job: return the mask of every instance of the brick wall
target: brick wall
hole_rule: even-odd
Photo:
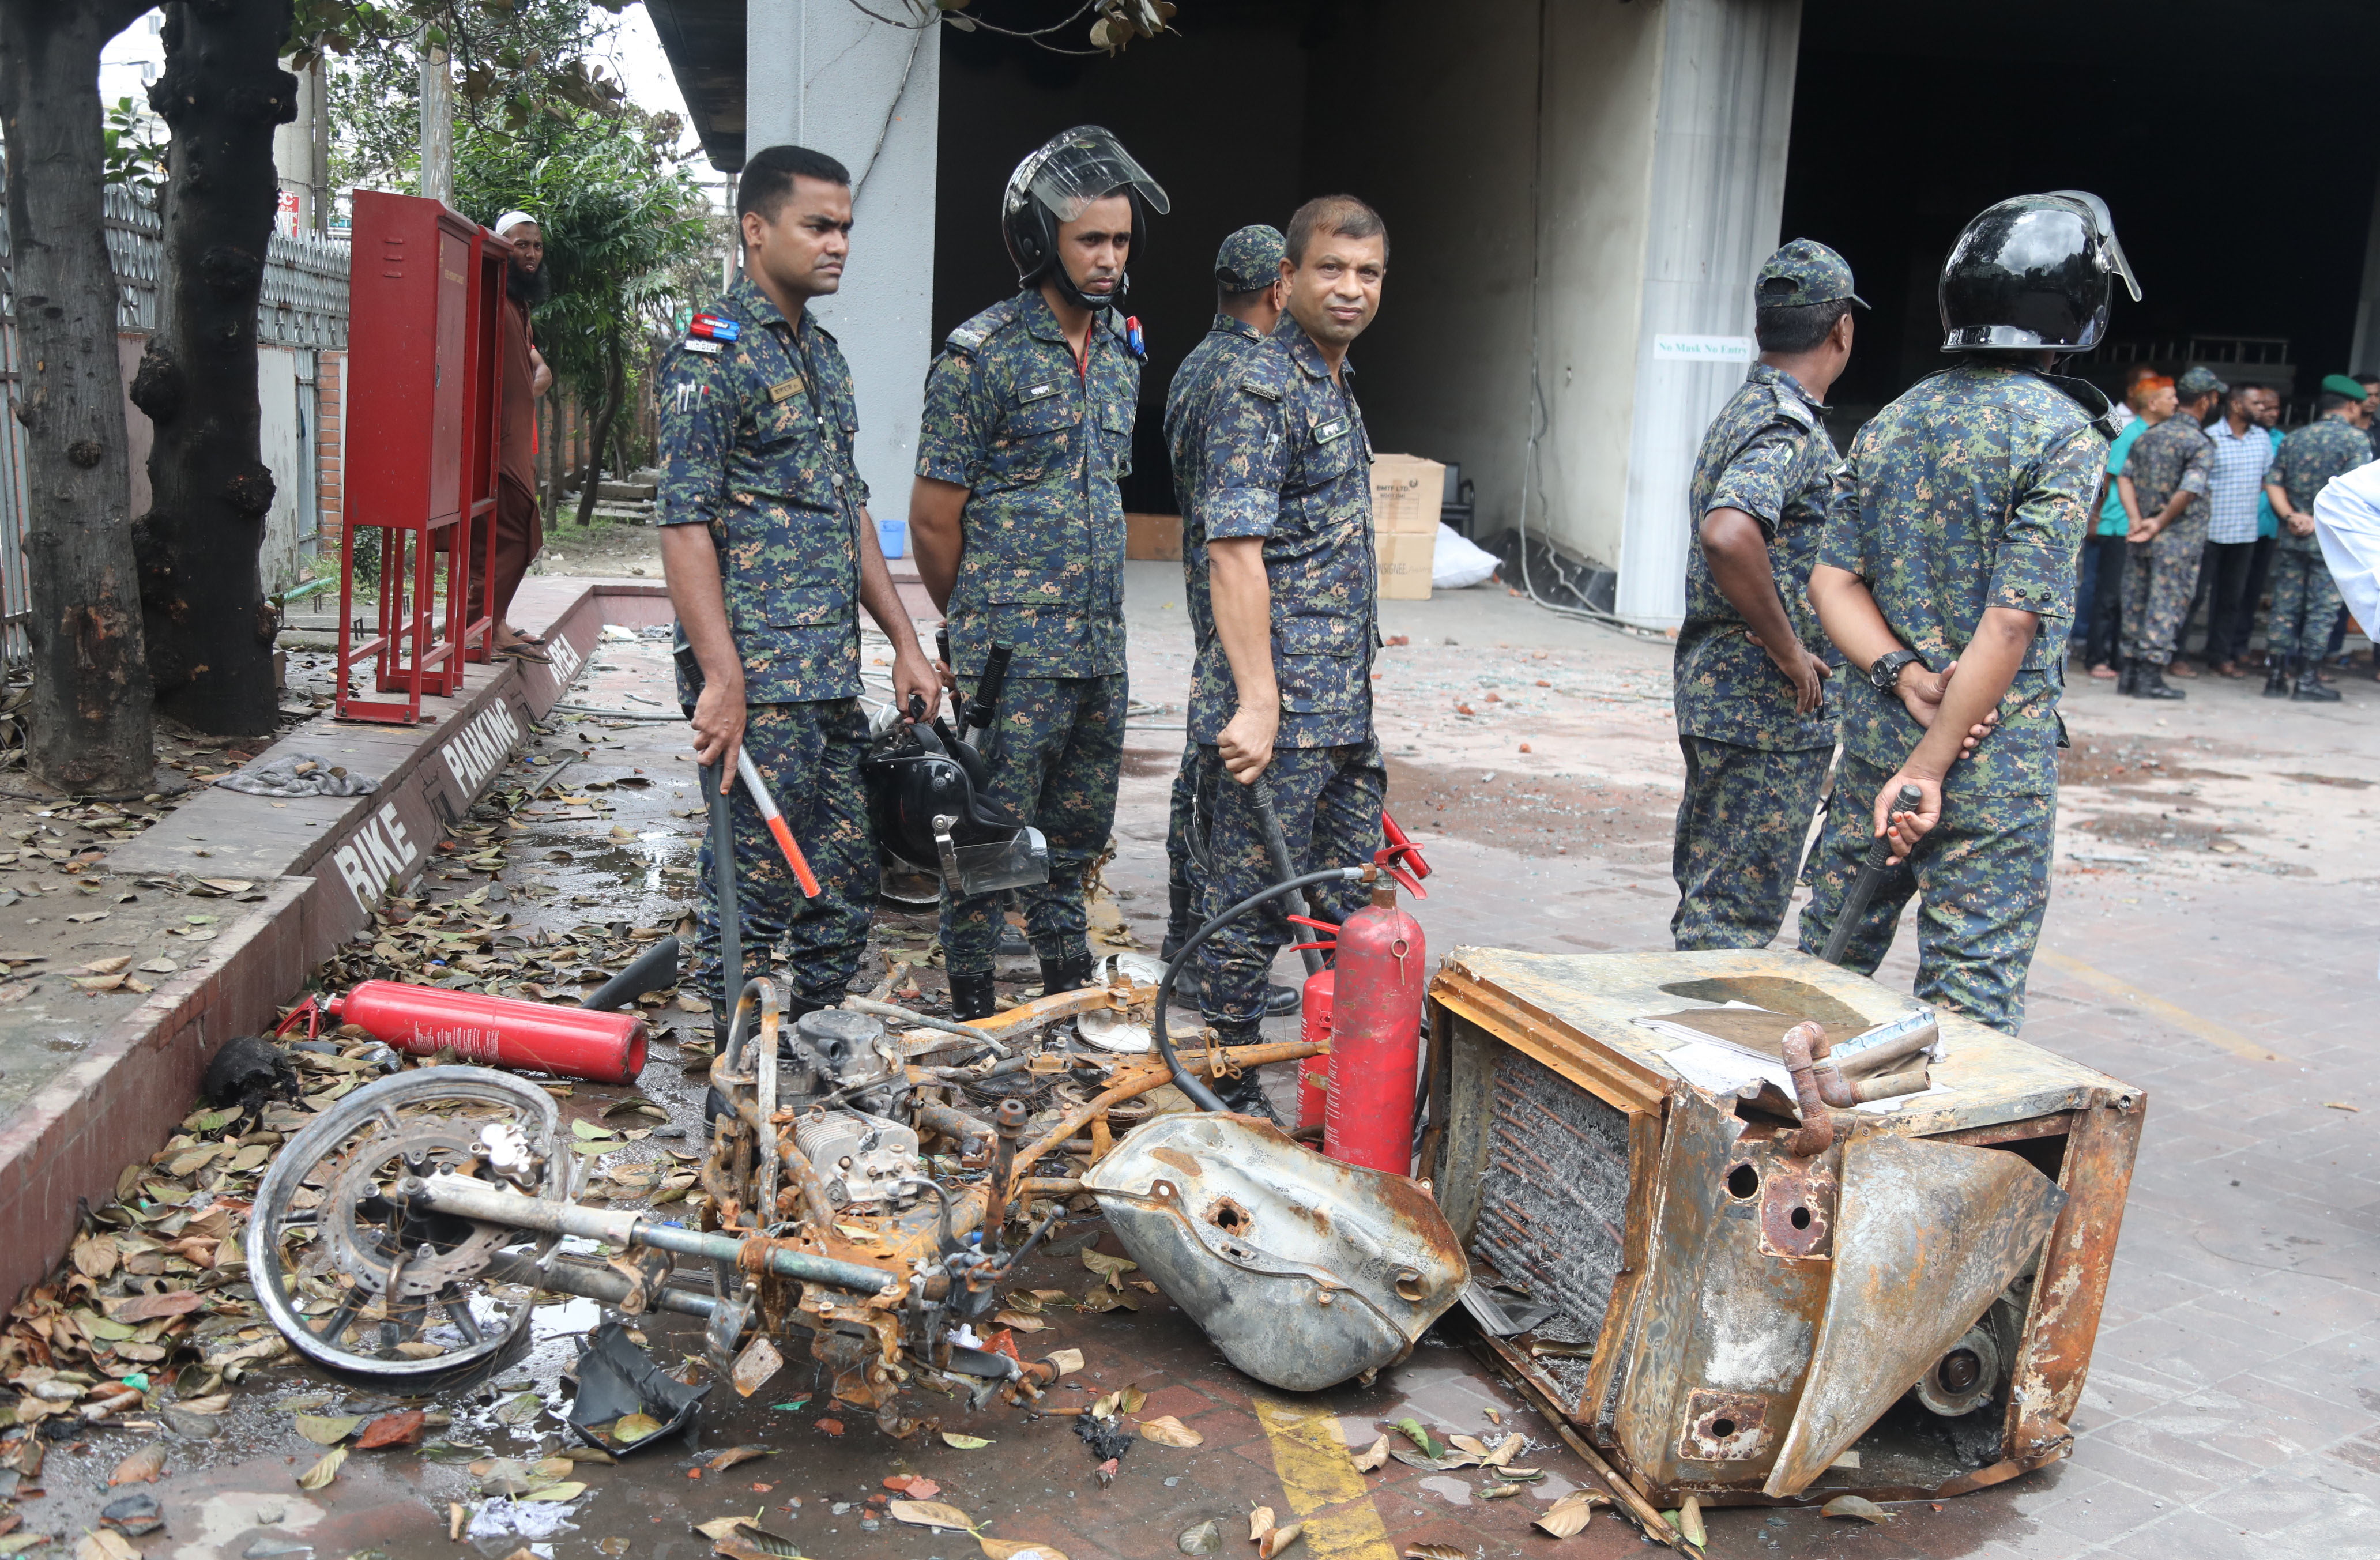
[[[346,404],[345,386],[345,352],[325,350],[319,355],[317,375],[317,502],[322,555],[334,559],[343,535],[343,445]]]

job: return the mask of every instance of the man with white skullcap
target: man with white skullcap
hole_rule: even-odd
[[[552,383],[552,373],[535,346],[528,313],[546,298],[551,285],[542,265],[544,251],[540,226],[528,212],[508,210],[495,221],[494,231],[511,246],[500,333],[503,381],[493,586],[486,610],[493,618],[494,654],[541,662],[549,659],[540,638],[516,630],[505,621],[509,607],[542,541],[535,465],[536,402]],[[475,599],[471,613],[476,619],[481,608]]]

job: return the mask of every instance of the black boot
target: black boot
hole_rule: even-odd
[[[1042,995],[1046,997],[1087,986],[1091,982],[1094,960],[1087,949],[1057,960],[1043,958],[1039,961],[1043,982]]]
[[[2295,678],[2289,695],[2292,701],[2323,702],[2339,702],[2342,698],[2341,692],[2319,679],[2314,663],[2310,662]]]
[[[1301,991],[1282,985],[1268,984],[1266,990],[1265,1012],[1268,1017],[1278,1017],[1294,1014],[1300,1011],[1302,1005]]]
[[[993,974],[987,973],[980,974],[951,974],[948,981],[953,1014],[959,1021],[964,1022],[990,1017],[997,1010]]]
[[[2122,696],[2133,696],[2137,690],[2137,674],[2138,661],[2126,658],[2120,664],[2117,693]]]
[[[2186,691],[2172,686],[2165,681],[2162,664],[2144,661],[2141,666],[2135,682],[2134,695],[2143,699],[2178,701],[2187,698]]]
[[[1184,881],[1173,881],[1169,883],[1169,912],[1160,957],[1169,965],[1173,960],[1179,949],[1196,932],[1195,904],[1196,891],[1192,885]]]
[[[2268,658],[2270,668],[2262,696],[2276,698],[2289,696],[2292,680],[2289,670],[2289,659],[2276,655]]]

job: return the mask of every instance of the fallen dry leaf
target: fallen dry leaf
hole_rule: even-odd
[[[613,1422],[610,1433],[613,1439],[624,1445],[631,1445],[650,1437],[662,1428],[661,1421],[643,1413],[632,1413],[621,1417]]]
[[[1408,1546],[1403,1553],[1405,1560],[1470,1560],[1469,1551],[1453,1545],[1428,1543],[1418,1543]]]
[[[132,956],[125,955],[92,961],[80,967],[84,973],[91,974],[110,974],[121,973],[129,967],[133,961]]]
[[[358,1449],[374,1449],[416,1444],[420,1440],[426,1422],[426,1411],[416,1409],[388,1414],[371,1421],[354,1443]]]
[[[1588,1525],[1593,1508],[1597,1505],[1604,1503],[1605,1497],[1582,1489],[1575,1489],[1556,1501],[1533,1522],[1534,1526],[1556,1538],[1569,1538],[1584,1530]]]
[[[1259,1542],[1274,1530],[1276,1519],[1274,1511],[1269,1506],[1257,1506],[1249,1513],[1249,1542]]]
[[[1202,1556],[1217,1553],[1222,1545],[1219,1522],[1211,1518],[1185,1530],[1176,1537],[1177,1549],[1184,1554]]]
[[[1483,1460],[1485,1466],[1500,1469],[1508,1467],[1512,1457],[1522,1450],[1525,1444],[1525,1437],[1517,1433],[1508,1435],[1494,1447]]]
[[[956,1449],[966,1450],[979,1449],[994,1444],[992,1439],[951,1432],[943,1432],[940,1433],[945,1444]]]
[[[1258,1546],[1258,1560],[1269,1560],[1298,1540],[1303,1530],[1303,1523],[1293,1523],[1285,1527],[1276,1528],[1261,1540]]]
[[[1084,1267],[1111,1280],[1136,1268],[1138,1264],[1130,1259],[1108,1254],[1087,1247],[1080,1252],[1080,1260]]]
[[[1892,1518],[1894,1515],[1871,1501],[1856,1495],[1843,1495],[1829,1501],[1820,1508],[1825,1517],[1839,1518],[1856,1518],[1879,1525]]]
[[[1390,1449],[1389,1438],[1384,1433],[1366,1450],[1353,1457],[1353,1464],[1359,1472],[1376,1471],[1385,1464]]]
[[[966,1514],[947,1504],[917,1500],[894,1500],[888,1504],[888,1512],[895,1520],[938,1530],[972,1530],[975,1525]]]
[[[1690,1493],[1682,1502],[1678,1510],[1677,1529],[1684,1538],[1698,1548],[1707,1548],[1707,1536],[1698,1497]]]
[[[1138,1430],[1142,1438],[1163,1445],[1180,1448],[1195,1447],[1203,1445],[1204,1437],[1199,1432],[1183,1423],[1176,1416],[1167,1415],[1141,1423]]]
[[[2360,1107],[2350,1103],[2342,1101],[2325,1102],[2325,1107],[2353,1113],[2360,1113]]]
[[[729,1448],[716,1455],[707,1462],[706,1467],[713,1472],[722,1472],[744,1462],[772,1455],[772,1449],[764,1445],[747,1444]]]
[[[1483,1499],[1500,1499],[1512,1497],[1521,1493],[1526,1486],[1522,1483],[1500,1481],[1486,1484],[1477,1490],[1476,1493]]]
[[[978,1535],[978,1542],[988,1560],[1068,1560],[1062,1552],[1050,1545],[1030,1541],[1003,1540]]]
[[[109,1487],[140,1482],[156,1481],[164,1471],[166,1455],[164,1445],[152,1445],[139,1449],[124,1458],[113,1471],[108,1481]]]
[[[292,1415],[297,1431],[310,1441],[322,1445],[334,1445],[343,1441],[363,1423],[363,1416],[320,1416],[309,1414]]]
[[[135,1295],[110,1304],[109,1313],[115,1321],[134,1324],[162,1318],[183,1314],[204,1308],[208,1298],[198,1290],[177,1290],[158,1294]]]
[[[311,1491],[325,1489],[336,1477],[349,1453],[346,1447],[341,1446],[331,1450],[298,1478],[298,1483],[300,1488]]]
[[[140,1560],[140,1552],[130,1542],[115,1532],[102,1529],[86,1532],[77,1542],[74,1552],[75,1560]]]

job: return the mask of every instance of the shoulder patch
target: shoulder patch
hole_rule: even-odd
[[[971,356],[978,352],[995,335],[1014,322],[1019,316],[1017,299],[1012,298],[994,305],[953,329],[945,337],[945,348]]]
[[[1238,362],[1240,387],[1248,393],[1273,402],[1283,402],[1291,384],[1294,366],[1285,353],[1279,350],[1265,350],[1265,344],[1256,344]]]
[[[1806,430],[1815,429],[1816,417],[1804,400],[1782,385],[1773,387],[1772,392],[1776,409],[1782,417]]]

